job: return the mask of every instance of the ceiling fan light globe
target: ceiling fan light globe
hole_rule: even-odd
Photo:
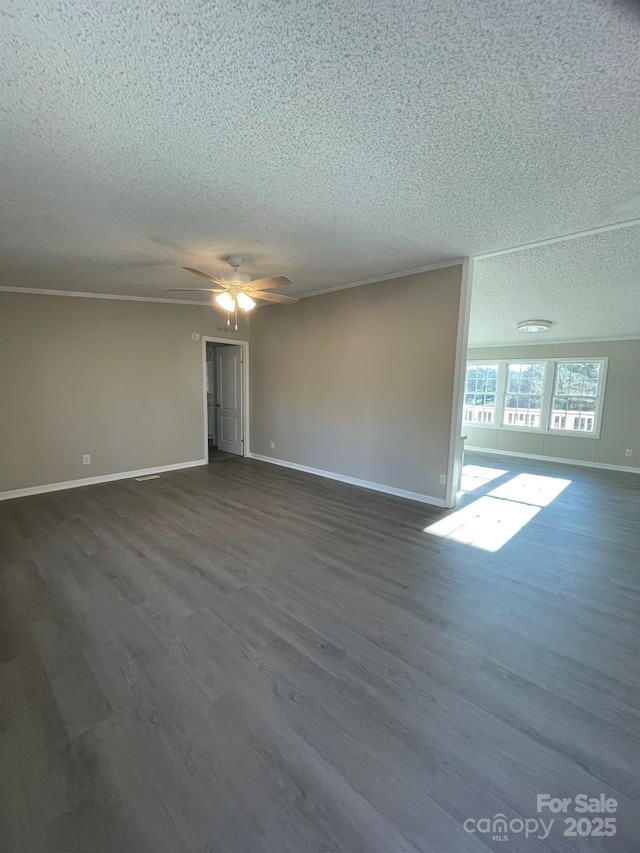
[[[222,308],[227,311],[230,312],[234,311],[235,307],[235,299],[227,292],[219,294],[215,297],[215,302]]]
[[[241,292],[236,297],[238,305],[243,311],[247,312],[251,310],[256,306],[256,303],[247,293]]]

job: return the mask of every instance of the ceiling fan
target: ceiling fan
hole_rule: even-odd
[[[238,307],[247,312],[253,309],[256,304],[255,299],[278,303],[290,303],[299,302],[297,298],[274,293],[266,292],[274,288],[292,284],[291,280],[286,276],[282,275],[267,277],[251,281],[249,274],[237,272],[243,260],[240,256],[232,255],[226,259],[234,271],[217,278],[194,268],[182,267],[186,270],[208,280],[218,286],[206,288],[177,288],[167,289],[168,292],[206,292],[216,294],[215,302],[229,314],[235,311],[237,328],[237,311]],[[229,316],[226,325],[230,325]]]

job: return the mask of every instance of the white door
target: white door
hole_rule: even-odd
[[[237,345],[216,347],[218,390],[218,413],[217,446],[219,450],[243,456],[243,410],[242,367],[242,347]]]

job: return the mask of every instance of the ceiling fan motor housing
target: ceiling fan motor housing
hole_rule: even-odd
[[[236,272],[238,270],[234,270],[227,273],[222,273],[219,277],[220,280],[230,284],[232,283],[243,284],[247,284],[251,281],[251,277],[249,274]]]

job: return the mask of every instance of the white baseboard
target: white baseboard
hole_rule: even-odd
[[[182,463],[177,463],[169,465],[118,473],[110,474],[30,487],[8,491],[0,492],[0,501],[86,486],[149,475],[201,466],[208,464],[208,460],[203,459]]]
[[[464,450],[475,453],[504,456],[550,462],[600,469],[636,473],[640,474],[640,468],[636,467],[609,464],[585,461],[574,459],[509,451],[466,445]]]
[[[418,493],[368,481],[291,462],[250,452],[248,456],[253,459],[296,470],[372,490],[439,507],[445,507],[445,500]]]

